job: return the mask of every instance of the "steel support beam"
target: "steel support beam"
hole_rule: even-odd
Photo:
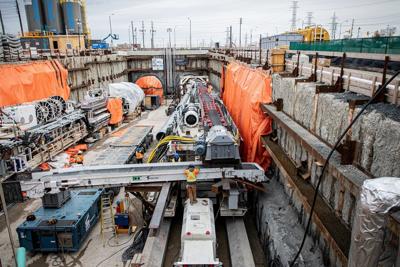
[[[134,184],[154,183],[180,181],[187,180],[183,172],[189,165],[193,165],[199,168],[200,172],[197,178],[199,182],[227,178],[241,178],[251,182],[261,182],[265,181],[264,171],[257,163],[242,163],[240,170],[233,167],[210,167],[204,166],[202,162],[182,162],[180,163],[172,163],[131,164],[103,166],[85,166],[67,169],[63,169],[42,173],[37,173],[33,174],[33,180],[28,182],[31,184],[36,181],[39,185],[41,183],[48,187],[89,187],[126,186]]]
[[[249,267],[254,267],[255,264],[252,252],[248,238],[244,222],[242,217],[226,217],[225,221],[227,232],[229,245],[230,255],[232,267],[240,267],[244,266]]]
[[[273,105],[261,104],[261,107],[265,114],[269,116],[281,127],[309,153],[315,158],[315,160],[323,164],[327,157],[331,148],[303,127],[296,122],[283,112],[277,111]],[[351,165],[342,165],[339,153],[335,152],[329,163],[328,168],[329,172],[334,173],[337,179],[343,180],[346,188],[356,197],[359,195],[359,190],[364,180],[371,178]]]
[[[157,231],[157,235],[153,236],[149,235],[146,241],[141,257],[141,266],[146,267],[162,267],[164,262],[165,254],[167,248],[167,244],[171,225],[171,219],[164,219],[161,224],[159,230]]]
[[[157,200],[157,203],[152,216],[149,226],[149,231],[150,229],[149,235],[153,237],[158,230],[164,217],[164,211],[167,204],[168,199],[170,191],[171,191],[172,183],[164,183],[161,190]]]

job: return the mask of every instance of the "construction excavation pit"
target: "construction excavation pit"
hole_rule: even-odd
[[[337,38],[336,26],[329,30],[321,24],[311,24],[275,35],[253,39],[257,26],[242,35],[242,23],[247,20],[240,18],[240,35],[234,38],[231,25],[226,32],[226,42],[213,42],[221,37],[209,27],[212,35],[210,46],[203,40],[192,43],[192,27],[201,27],[201,23],[185,15],[189,39],[181,45],[181,24],[161,30],[156,20],[146,32],[144,21],[129,21],[129,42],[125,41],[118,24],[126,18],[117,3],[87,3],[79,0],[57,1],[35,0],[12,4],[0,2],[0,16],[3,33],[0,40],[0,266],[65,267],[75,266],[190,267],[322,266],[333,267],[400,267],[400,39],[389,25],[372,37],[362,38],[363,31],[353,19],[344,36]],[[8,15],[1,14],[15,6],[21,22],[19,34],[4,34],[11,29]],[[106,27],[97,25],[96,11],[108,18]],[[293,1],[292,8],[295,16],[298,1]],[[100,32],[109,34],[104,38],[95,39]],[[390,8],[390,0],[381,5]],[[92,19],[93,32],[88,28]],[[200,29],[193,32],[200,37]],[[358,26],[357,39],[353,36]],[[147,45],[146,36],[151,36]]]

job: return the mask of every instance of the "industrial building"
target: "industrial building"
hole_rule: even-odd
[[[89,39],[90,35],[86,20],[85,7],[85,1],[77,0],[33,0],[31,1],[25,1],[25,10],[27,18],[28,31],[21,39],[22,44],[25,49],[32,47],[39,49],[58,50],[64,51],[69,50],[82,50],[89,45]]]
[[[11,35],[1,36],[0,92],[0,266],[132,266],[160,267],[211,266],[254,267],[259,266],[400,267],[400,164],[400,40],[399,36],[342,40],[330,40],[330,33],[321,26],[312,26],[260,39],[259,46],[204,48],[143,48],[126,45],[106,46],[104,40],[114,36],[112,31],[106,39],[90,40],[85,1],[30,0],[25,2],[29,31],[19,38]]]

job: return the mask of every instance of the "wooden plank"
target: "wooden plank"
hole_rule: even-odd
[[[248,238],[245,225],[242,217],[226,217],[225,220],[228,239],[229,243],[229,247],[231,262],[231,267],[240,267],[244,266],[249,267],[254,267],[255,264],[252,252]]]
[[[160,226],[164,216],[164,212],[167,202],[168,198],[171,188],[171,183],[164,183],[162,186],[160,193],[158,197],[156,206],[153,213],[149,226],[150,231],[150,235],[152,235],[153,236]]]
[[[398,97],[399,89],[399,85],[400,81],[396,81],[394,91],[393,90],[392,104],[393,104],[397,105]]]

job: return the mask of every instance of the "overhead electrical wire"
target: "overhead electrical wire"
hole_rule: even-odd
[[[367,108],[370,105],[375,102],[376,99],[386,88],[394,79],[396,77],[400,74],[400,71],[398,71],[389,79],[377,90],[375,94],[361,109],[345,130],[343,132],[337,140],[334,145],[327,157],[323,166],[321,173],[318,177],[317,183],[309,216],[303,237],[301,244],[294,258],[290,264],[290,267],[294,267],[297,259],[299,257],[306,240],[309,229],[311,225],[312,216],[314,212],[316,202],[320,185],[321,183],[329,161],[333,155],[334,151],[338,148],[342,139],[346,136],[347,132],[351,129],[354,124],[361,116]]]

